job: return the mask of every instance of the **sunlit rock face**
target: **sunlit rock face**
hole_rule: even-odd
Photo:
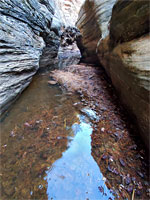
[[[76,22],[78,17],[78,13],[80,9],[82,4],[83,4],[85,0],[55,0],[56,7],[59,8],[58,11],[60,17],[63,22],[66,26],[74,26]]]
[[[20,93],[28,86],[32,79],[32,77],[36,72],[39,67],[40,56],[44,54],[40,63],[41,67],[45,67],[46,64],[57,56],[58,51],[60,43],[61,28],[64,24],[73,25],[75,21],[77,16],[77,12],[81,3],[78,1],[44,0],[1,0],[0,3],[0,108],[1,112],[4,112]],[[69,17],[69,12],[72,14]]]
[[[149,1],[141,1],[133,0],[128,1],[120,0],[116,1],[99,0],[101,1],[93,0],[87,0],[81,9],[77,24],[78,27],[83,35],[82,39],[80,41],[81,51],[84,57],[90,56],[94,58],[96,55],[97,57],[111,79],[113,84],[117,90],[121,100],[133,118],[139,129],[142,137],[148,148],[149,146],[150,129],[149,124],[150,103],[149,99],[150,95],[150,60],[149,56],[150,54],[149,17],[150,13],[149,6]],[[112,8],[108,10],[107,8]]]

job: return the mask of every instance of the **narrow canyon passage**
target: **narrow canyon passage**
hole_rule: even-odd
[[[124,0],[0,0],[0,200],[114,200],[146,200],[150,198],[150,176],[149,172],[150,128],[150,48],[150,1]]]
[[[40,71],[33,79],[32,83],[4,116],[1,121],[1,169],[0,176],[2,184],[2,190],[1,195],[2,199],[34,199],[89,199],[93,200],[102,199],[111,199],[128,198],[132,197],[134,191],[134,196],[138,199],[142,197],[147,197],[148,178],[146,164],[144,158],[145,154],[142,148],[135,143],[133,135],[129,135],[129,131],[127,127],[129,122],[125,118],[121,116],[120,107],[110,82],[108,82],[104,71],[86,64],[77,65],[79,58],[75,58],[78,52],[72,53],[66,52],[62,53],[59,63],[52,67],[57,69],[51,72],[49,69]],[[75,64],[68,68],[66,63]],[[126,151],[127,147],[131,150]],[[112,96],[110,99],[110,91]]]
[[[2,183],[2,199],[20,199],[20,197],[24,199],[88,199],[98,199],[104,195],[100,193],[99,188],[101,185],[105,188],[105,192],[109,197],[113,198],[113,196],[105,185],[103,176],[91,154],[91,135],[93,130],[92,123],[89,117],[80,111],[85,107],[80,100],[79,95],[70,93],[62,89],[57,85],[51,86],[49,83],[49,70],[38,73],[34,78],[31,84],[27,89],[15,103],[12,107],[9,112],[4,115],[1,122],[1,143],[2,147],[1,152],[1,169],[0,176]],[[64,67],[64,63],[67,59],[59,61],[58,66]],[[93,110],[89,109],[86,108],[88,113]],[[93,116],[97,115],[93,111]],[[80,106],[77,109],[76,105]]]

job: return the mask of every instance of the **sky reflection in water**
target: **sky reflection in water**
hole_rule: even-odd
[[[97,164],[93,158],[91,154],[91,137],[92,129],[91,125],[83,115],[79,115],[80,124],[75,123],[72,127],[72,129],[75,135],[70,144],[68,150],[64,152],[62,157],[53,164],[51,168],[47,171],[47,175],[45,178],[48,183],[47,191],[48,199],[68,200],[81,199],[97,200],[99,199],[108,200],[110,196],[113,199],[112,195],[105,185],[102,173],[101,173]],[[106,196],[98,190],[99,185],[104,187],[104,193],[108,194]]]

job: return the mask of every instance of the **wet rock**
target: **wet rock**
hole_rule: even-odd
[[[113,162],[114,160],[113,156],[109,156],[109,162]]]
[[[95,111],[89,108],[83,108],[81,111],[92,120],[98,120],[98,116],[97,116]]]
[[[113,167],[109,165],[108,166],[107,168],[109,172],[113,172]]]
[[[58,82],[54,81],[50,80],[52,81],[48,81],[48,84],[53,85],[58,84],[56,83]]]
[[[102,160],[106,160],[108,156],[105,154],[102,155]]]
[[[98,188],[100,192],[104,194],[104,188],[101,186],[98,187]]]

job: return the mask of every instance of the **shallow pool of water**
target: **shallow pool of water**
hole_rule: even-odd
[[[86,117],[82,115],[78,115],[79,123],[73,123],[72,128],[74,133],[74,137],[72,137],[72,141],[69,144],[69,148],[63,153],[62,157],[55,162],[46,173],[48,173],[44,180],[47,180],[48,185],[47,189],[48,199],[88,199],[107,199],[112,196],[105,185],[105,179],[101,173],[96,163],[91,155],[91,139],[90,135],[92,132],[92,127],[90,123],[86,118]],[[105,193],[100,193],[100,187],[103,187]]]
[[[60,200],[87,199],[95,200],[100,199],[109,199],[110,196],[113,199],[112,195],[105,185],[105,179],[99,169],[91,154],[91,144],[92,124],[85,115],[80,113],[80,110],[85,108],[80,104],[80,99],[78,95],[73,95],[61,90],[58,85],[51,86],[48,84],[49,76],[49,72],[37,74],[33,79],[31,85],[27,88],[5,116],[4,115],[1,121],[1,149],[0,153],[1,161],[0,177],[1,181],[1,199],[56,199]],[[77,103],[80,105],[80,109],[76,107]],[[104,191],[99,191],[103,189]]]

